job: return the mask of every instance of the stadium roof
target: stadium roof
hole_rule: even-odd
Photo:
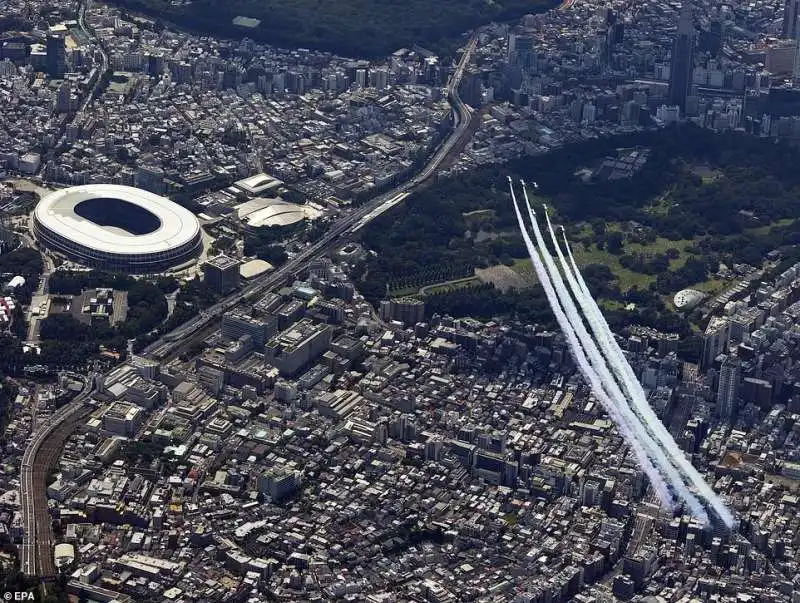
[[[236,207],[238,217],[250,226],[256,227],[267,226],[288,226],[305,219],[315,220],[321,216],[321,212],[310,205],[299,205],[278,199],[269,199],[257,198]]]
[[[50,231],[84,246],[108,253],[123,255],[147,254],[166,251],[187,243],[197,236],[200,226],[195,216],[183,207],[161,196],[136,188],[117,185],[96,184],[62,189],[47,195],[40,201],[35,210],[36,220]],[[77,204],[90,199],[114,199],[126,202],[146,210],[158,218],[160,224],[155,231],[144,234],[133,234],[110,225],[100,225],[75,213]]]

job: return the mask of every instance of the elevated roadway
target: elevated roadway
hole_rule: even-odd
[[[302,251],[280,268],[258,279],[240,291],[222,300],[193,319],[143,349],[143,356],[158,360],[168,357],[180,346],[185,344],[185,339],[203,331],[210,323],[221,318],[222,314],[250,298],[287,282],[312,260],[321,256],[346,237],[395,206],[432,177],[444,162],[469,133],[469,126],[473,117],[473,110],[461,98],[458,90],[465,70],[477,45],[477,34],[473,34],[466,46],[458,64],[447,85],[447,96],[453,112],[453,129],[420,171],[408,181],[377,197],[338,220],[320,240]]]

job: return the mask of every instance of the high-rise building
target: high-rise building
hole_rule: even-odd
[[[704,333],[704,346],[700,364],[700,368],[704,370],[708,369],[719,355],[726,352],[729,344],[730,336],[730,323],[728,319],[723,317],[712,317]]]
[[[692,76],[694,63],[695,33],[690,4],[686,3],[681,11],[676,36],[673,42],[669,85],[668,92],[668,104],[679,106],[683,114],[686,109],[686,101],[691,91]]]
[[[792,88],[796,89],[800,87],[800,37],[798,37],[794,45],[794,52],[792,74]]]
[[[365,88],[367,80],[367,69],[357,69],[355,72],[355,77],[356,83],[359,88]]]
[[[789,38],[793,39],[798,37],[798,17],[800,17],[800,0],[785,0],[782,27],[782,36],[785,38]]]
[[[597,481],[591,480],[584,483],[582,498],[582,505],[589,507],[595,506],[598,504],[600,497],[600,485]]]
[[[369,71],[369,76],[372,82],[372,87],[381,90],[385,89],[388,85],[389,79],[389,73],[388,69],[384,67],[380,67]]]
[[[48,76],[54,78],[58,78],[62,77],[66,69],[66,51],[64,37],[57,35],[48,35],[46,42],[46,68]]]
[[[718,56],[722,50],[724,43],[726,32],[726,28],[725,21],[721,18],[718,17],[711,20],[704,37],[704,48],[714,56]]]
[[[400,298],[396,299],[381,301],[379,312],[381,320],[396,320],[401,322],[408,326],[416,324],[424,320],[425,306],[423,301],[413,298]]]
[[[71,109],[71,90],[68,83],[64,82],[58,89],[56,100],[56,111],[60,114],[65,113],[69,113]]]
[[[508,59],[510,63],[514,64],[525,58],[526,54],[532,52],[535,46],[535,41],[532,35],[509,34],[508,39]]]
[[[741,361],[735,356],[727,356],[723,362],[720,371],[716,402],[717,400],[717,412],[719,416],[726,419],[730,419],[735,416],[737,409],[737,403],[739,391],[739,384],[741,373]]]
[[[204,282],[215,292],[223,295],[237,288],[240,282],[239,261],[224,255],[220,255],[208,260],[203,264]]]

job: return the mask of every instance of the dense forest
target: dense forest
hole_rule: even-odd
[[[129,338],[144,342],[155,338],[160,329],[178,326],[197,312],[186,312],[186,300],[195,301],[199,296],[196,286],[191,283],[183,287],[172,277],[162,277],[153,282],[133,278],[124,274],[94,270],[90,271],[57,271],[50,279],[51,293],[75,295],[86,289],[107,287],[127,292],[127,312],[125,321],[115,326],[102,322],[86,324],[77,320],[69,313],[54,314],[43,320],[40,328],[41,342],[41,353],[33,362],[49,366],[81,366],[97,353],[100,346],[124,352]],[[176,307],[172,316],[167,321],[168,309],[165,295],[178,291]]]
[[[800,172],[794,167],[800,160],[800,152],[793,147],[736,133],[716,134],[688,124],[659,130],[586,141],[544,155],[524,157],[501,166],[491,166],[439,182],[414,194],[402,205],[372,222],[362,233],[362,244],[378,254],[361,269],[359,287],[366,297],[376,303],[398,282],[408,282],[437,266],[480,267],[510,263],[527,256],[513,213],[506,176],[538,183],[537,193],[546,200],[557,221],[565,225],[575,246],[612,253],[622,267],[653,277],[648,288],[621,287],[605,265],[583,267],[597,296],[614,302],[607,311],[612,321],[629,323],[633,320],[662,329],[688,333],[688,324],[664,306],[664,295],[707,279],[720,262],[759,265],[771,249],[796,254],[793,246],[800,242],[797,201],[800,196]],[[487,285],[448,291],[425,297],[429,311],[485,317],[509,313],[531,322],[553,321],[539,288],[505,295]],[[650,148],[649,160],[631,180],[615,181],[580,177],[578,170],[597,167],[605,157],[616,156],[618,148]],[[658,238],[676,242],[667,248],[649,251],[648,245]],[[634,317],[619,308],[634,302],[638,306]],[[695,168],[699,165],[712,172],[714,177],[700,177]],[[625,248],[635,237],[640,252],[630,253]],[[673,268],[669,266],[681,252],[689,258]],[[622,225],[628,232],[608,228],[612,225]]]
[[[0,284],[5,285],[14,276],[24,276],[26,283],[15,291],[15,297],[24,304],[30,303],[32,294],[37,288],[43,269],[43,263],[40,253],[32,248],[23,247],[0,255],[0,273],[4,282]]]
[[[245,234],[243,253],[248,256],[255,256],[272,264],[277,267],[286,262],[288,258],[287,252],[281,243],[287,238],[298,235],[306,228],[307,224],[304,220],[287,227],[276,226],[272,227],[250,228]]]
[[[48,283],[49,291],[54,294],[79,295],[84,289],[109,288],[121,291],[127,291],[138,281],[127,274],[95,270],[87,271],[57,270],[50,277]]]
[[[437,51],[450,49],[452,39],[460,37],[463,32],[489,22],[515,19],[525,14],[541,12],[558,4],[552,0],[507,0],[501,3],[478,0],[344,0],[322,2],[316,0],[203,0],[177,5],[167,0],[116,0],[117,4],[191,29],[231,38],[247,37],[264,43],[292,48],[301,47],[328,51],[347,56],[374,58],[385,56],[398,49],[418,44]],[[238,16],[261,20],[257,27],[249,28],[235,26],[232,20]]]

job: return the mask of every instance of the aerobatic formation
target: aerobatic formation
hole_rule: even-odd
[[[730,529],[735,526],[735,517],[684,455],[648,403],[644,392],[579,271],[562,226],[563,249],[544,206],[547,229],[558,263],[548,250],[535,213],[530,204],[525,182],[520,182],[530,223],[527,227],[518,203],[513,183],[509,176],[509,185],[517,219],[536,274],[541,283],[557,321],[566,338],[577,366],[600,403],[618,427],[662,503],[671,510],[678,504],[684,504],[693,515],[707,524],[718,520]]]

